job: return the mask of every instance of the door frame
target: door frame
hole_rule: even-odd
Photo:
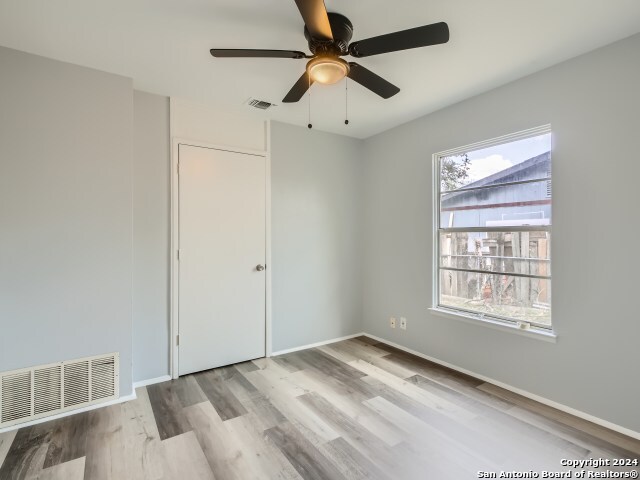
[[[179,235],[179,176],[178,172],[179,156],[179,146],[182,145],[265,157],[265,259],[266,265],[265,274],[265,357],[271,356],[272,350],[272,296],[271,253],[271,166],[270,143],[270,124],[266,121],[266,150],[255,150],[224,145],[214,144],[201,141],[177,137],[172,137],[171,150],[171,171],[170,240],[170,304],[169,308],[170,324],[169,348],[170,376],[175,380],[179,375],[179,348],[178,344],[179,322],[179,262],[178,257]]]

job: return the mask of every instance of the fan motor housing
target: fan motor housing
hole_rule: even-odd
[[[304,32],[305,38],[307,39],[310,51],[314,54],[327,54],[344,55],[348,54],[349,43],[353,35],[353,25],[347,17],[337,13],[329,12],[328,15],[333,37],[333,41],[327,41],[315,39],[311,36],[305,25]]]

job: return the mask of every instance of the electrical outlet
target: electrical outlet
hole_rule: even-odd
[[[390,327],[391,328],[395,329],[396,327],[396,318],[394,317],[390,317],[389,321]]]
[[[400,328],[404,330],[408,329],[407,328],[407,319],[405,317],[401,317],[400,320]]]

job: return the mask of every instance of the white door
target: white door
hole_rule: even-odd
[[[265,277],[266,191],[266,157],[195,146],[179,145],[179,336],[179,374],[181,375],[265,356]]]

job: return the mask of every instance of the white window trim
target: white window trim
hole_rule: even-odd
[[[440,198],[441,194],[440,175],[440,158],[464,153],[545,134],[551,133],[551,124],[537,127],[479,142],[435,153],[432,156],[432,167],[433,191],[432,204],[433,208],[432,217],[433,221],[432,230],[434,238],[432,253],[432,307],[428,309],[432,314],[446,318],[459,320],[470,323],[555,343],[557,336],[553,328],[553,321],[550,329],[540,328],[532,326],[528,328],[519,328],[516,323],[487,315],[472,313],[445,307],[439,305],[440,273],[439,263],[440,240]],[[547,228],[551,233],[551,225]]]
[[[482,318],[480,314],[474,314],[436,306],[429,308],[429,311],[436,316],[457,320],[472,324],[479,325],[493,329],[523,336],[553,343],[556,343],[557,335],[553,330],[543,329],[537,328],[533,326],[527,329],[518,328],[518,326],[509,322],[503,321],[489,317]]]

